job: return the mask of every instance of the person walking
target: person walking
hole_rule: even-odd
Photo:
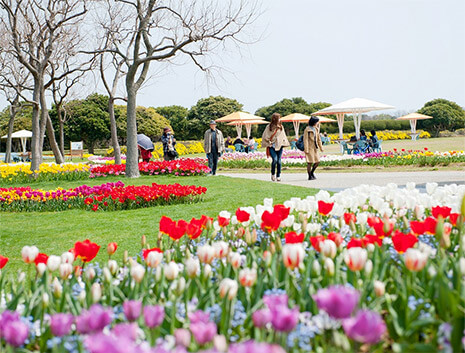
[[[304,131],[303,139],[304,143],[304,152],[306,157],[308,177],[308,180],[315,180],[316,178],[314,173],[320,162],[318,149],[323,153],[323,148],[320,135],[319,118],[315,117],[310,117],[307,128]]]
[[[163,134],[161,138],[161,141],[163,145],[164,160],[167,161],[175,160],[178,155],[178,154],[175,148],[176,142],[176,140],[171,132],[171,130],[168,126],[163,129]]]
[[[281,117],[280,113],[274,113],[271,118],[271,122],[265,129],[262,136],[262,147],[265,147],[267,151],[267,156],[272,157],[271,172],[271,181],[281,181],[281,165],[282,167],[281,159],[284,147],[290,146],[289,142],[284,129],[280,121]]]
[[[204,135],[204,149],[208,159],[208,165],[211,171],[209,175],[216,175],[218,159],[221,156],[225,149],[224,140],[222,132],[216,128],[216,123],[213,119],[210,122],[210,129],[207,130]]]

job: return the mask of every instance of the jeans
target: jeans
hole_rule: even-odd
[[[215,150],[214,149],[211,153],[207,153],[208,162],[208,166],[211,170],[210,174],[216,175],[214,174],[216,174],[218,158],[219,156],[217,151]]]
[[[272,147],[269,148],[270,152],[270,155],[272,159],[271,172],[272,175],[275,175],[275,169],[276,171],[276,176],[280,178],[282,164],[281,159],[283,151],[283,150],[282,146],[281,149],[277,151]]]

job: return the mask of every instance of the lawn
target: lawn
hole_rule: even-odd
[[[75,241],[88,238],[103,246],[97,261],[105,261],[105,247],[109,242],[116,241],[122,249],[127,249],[132,256],[140,250],[140,237],[145,234],[150,245],[155,247],[159,219],[163,214],[175,219],[184,219],[189,220],[193,217],[199,218],[203,213],[214,218],[222,210],[234,211],[241,206],[251,206],[262,203],[264,198],[273,198],[276,204],[294,197],[304,197],[316,193],[315,189],[304,188],[275,183],[224,177],[193,177],[179,178],[172,176],[144,176],[137,179],[126,180],[120,177],[114,177],[68,182],[46,182],[34,183],[33,187],[50,190],[58,187],[69,188],[84,184],[94,185],[112,181],[122,180],[126,185],[149,185],[154,182],[161,184],[175,183],[206,186],[208,190],[202,201],[198,203],[173,205],[114,212],[96,212],[77,210],[57,212],[0,213],[0,254],[10,258],[9,266],[16,268],[23,267],[20,252],[24,245],[37,245],[41,251],[50,254],[59,254],[73,247]],[[122,251],[118,251],[119,255],[122,256]]]

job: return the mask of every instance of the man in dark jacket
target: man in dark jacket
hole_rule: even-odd
[[[177,153],[175,148],[176,142],[176,141],[169,127],[165,127],[163,131],[163,134],[161,138],[161,141],[163,145],[164,160],[167,161],[173,160],[177,157]]]
[[[205,132],[204,139],[204,148],[207,155],[209,168],[210,168],[210,175],[216,175],[217,163],[219,158],[225,150],[223,134],[220,130],[216,129],[216,122],[212,119],[210,123],[210,128]]]

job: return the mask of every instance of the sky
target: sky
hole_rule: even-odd
[[[252,29],[255,34],[261,34],[258,42],[244,47],[239,51],[233,48],[226,52],[219,52],[215,58],[215,63],[225,68],[213,84],[207,82],[203,73],[192,63],[164,68],[161,76],[153,76],[138,96],[138,104],[145,106],[181,105],[190,108],[198,99],[214,95],[221,95],[236,99],[243,104],[245,111],[254,112],[260,107],[270,105],[284,98],[302,97],[309,102],[323,102],[336,103],[355,97],[362,97],[395,106],[398,111],[414,111],[422,107],[425,102],[435,98],[447,98],[465,107],[465,0],[261,0],[263,13]],[[154,63],[151,69],[160,70],[158,64]],[[6,106],[5,100],[0,100],[0,106]]]

